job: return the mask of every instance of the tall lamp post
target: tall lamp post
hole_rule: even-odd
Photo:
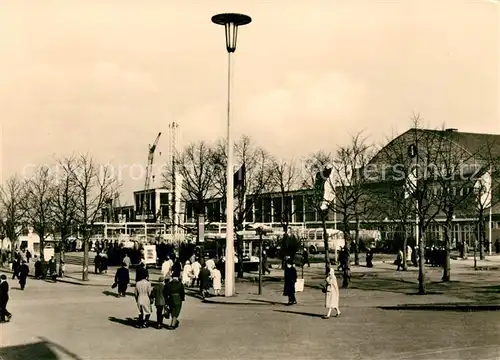
[[[223,13],[212,17],[212,22],[218,25],[223,25],[225,29],[226,49],[228,53],[228,78],[227,113],[227,144],[228,148],[227,163],[227,168],[226,203],[227,207],[226,216],[226,246],[225,279],[225,296],[232,296],[235,294],[234,287],[235,279],[234,256],[234,207],[233,203],[234,199],[233,166],[233,144],[231,132],[230,112],[231,108],[231,54],[235,52],[237,41],[238,27],[251,23],[251,19],[248,15],[233,13]]]

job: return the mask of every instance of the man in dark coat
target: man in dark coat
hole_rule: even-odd
[[[36,255],[35,257],[35,262],[34,267],[35,271],[34,275],[36,279],[40,279],[43,278],[43,268],[42,263],[38,257]]]
[[[208,295],[208,291],[210,288],[210,276],[211,274],[205,263],[203,261],[202,268],[200,271],[199,277],[200,285],[200,293],[202,297],[203,301]]]
[[[25,287],[26,286],[26,282],[29,272],[29,268],[25,260],[23,260],[19,268],[18,273],[19,283],[22,291]]]
[[[129,271],[125,263],[122,263],[121,267],[118,269],[115,275],[115,284],[117,285],[118,289],[118,296],[120,296],[125,297],[127,288],[130,281]]]
[[[366,256],[366,265],[368,268],[372,268],[373,266],[373,249],[369,248],[367,251]]]
[[[284,275],[284,296],[288,296],[288,305],[293,305],[297,303],[295,296],[295,285],[297,278],[297,273],[295,267],[293,266],[293,262],[290,258],[287,262]]]
[[[173,330],[179,327],[179,323],[178,318],[180,314],[182,306],[182,302],[185,301],[185,290],[183,285],[179,278],[180,276],[180,272],[173,272],[171,279],[165,287],[164,295],[172,316],[171,323],[169,329]]]
[[[163,276],[159,276],[158,283],[154,287],[151,296],[152,301],[154,301],[156,309],[157,321],[156,325],[157,329],[163,329],[163,310],[166,304],[165,297],[165,282]]]
[[[15,279],[17,276],[19,271],[20,263],[20,255],[16,253],[14,261],[12,265],[12,270],[13,272],[12,279]]]
[[[101,273],[101,257],[99,253],[97,253],[94,258],[94,264],[95,268],[94,273],[97,274],[98,272]]]
[[[57,280],[57,265],[55,260],[52,256],[48,263],[49,270],[51,277],[54,282]]]
[[[137,267],[136,270],[135,282],[137,283],[137,282],[141,281],[141,280],[149,277],[149,272],[147,269],[145,264],[141,261]]]
[[[12,315],[7,309],[7,305],[9,298],[9,286],[7,281],[7,277],[5,275],[1,275],[0,278],[0,322],[3,323],[7,321],[9,321],[12,316]]]

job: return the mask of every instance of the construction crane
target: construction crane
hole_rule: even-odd
[[[148,193],[150,186],[152,175],[152,168],[154,159],[154,155],[159,139],[161,135],[161,132],[159,132],[153,144],[149,146],[148,162],[147,163],[145,183],[144,190],[144,194],[142,206],[142,217],[143,221],[146,221],[146,215],[149,213],[145,210],[147,209],[149,195]]]

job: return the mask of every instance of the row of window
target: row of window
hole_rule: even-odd
[[[317,212],[312,204],[312,196],[308,195],[298,195],[282,198],[281,197],[273,198],[269,197],[265,198],[259,198],[254,201],[251,199],[247,199],[246,204],[246,217],[245,221],[250,222],[278,223],[287,221],[288,222],[313,222],[318,220]],[[217,201],[207,204],[205,215],[209,221],[218,222],[225,222],[225,209],[223,209],[224,204],[220,201]],[[193,204],[188,203],[186,207],[186,222],[193,222],[195,215]]]

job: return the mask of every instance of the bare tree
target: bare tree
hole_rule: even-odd
[[[54,188],[54,196],[52,210],[52,217],[55,230],[60,235],[61,247],[61,259],[64,259],[64,252],[67,245],[67,241],[72,232],[74,226],[77,220],[78,212],[78,201],[79,190],[75,181],[76,165],[76,161],[75,157],[64,157],[57,160],[59,170]]]
[[[394,181],[405,184],[408,201],[412,205],[416,219],[418,234],[417,240],[419,253],[419,294],[425,294],[425,258],[424,254],[425,244],[425,233],[429,226],[440,212],[442,208],[442,197],[436,186],[439,175],[436,165],[440,163],[442,152],[446,151],[447,141],[436,131],[421,129],[421,120],[419,115],[414,115],[412,119],[413,129],[395,138],[377,154],[373,162],[378,164],[381,170],[386,172],[388,168],[393,177],[384,176],[386,183],[394,183]]]
[[[372,218],[382,220],[390,220],[391,223],[396,222],[395,226],[396,232],[403,236],[403,249],[407,249],[408,233],[408,227],[415,223],[415,208],[413,202],[409,198],[409,193],[404,180],[408,178],[408,174],[403,173],[408,169],[390,166],[386,168],[381,172],[377,171],[375,176],[369,179],[369,191],[372,199],[369,212],[373,214]],[[403,251],[403,270],[407,270],[407,250]],[[402,244],[398,243],[398,247]]]
[[[269,169],[270,185],[273,192],[277,192],[279,196],[272,204],[274,212],[274,215],[279,221],[285,234],[288,232],[289,225],[292,219],[294,212],[291,195],[292,191],[297,190],[303,179],[303,175],[300,168],[295,160],[288,161],[284,160],[273,159]]]
[[[500,179],[498,175],[500,172],[500,156],[497,150],[499,145],[493,137],[485,142],[479,151],[475,155],[475,163],[477,171],[474,186],[474,210],[477,220],[478,231],[479,235],[474,250],[474,257],[476,253],[477,246],[479,246],[480,260],[485,259],[484,248],[487,244],[486,237],[486,214],[487,210],[500,203]]]
[[[234,226],[237,233],[243,229],[243,225],[249,213],[252,210],[254,202],[270,187],[270,173],[268,169],[271,164],[271,157],[266,151],[258,146],[247,136],[242,136],[235,144],[235,164],[240,165],[242,180],[235,183],[235,217]],[[227,143],[220,140],[212,157],[215,165],[214,174],[214,185],[217,192],[223,201],[223,206],[225,206],[226,178],[227,150]],[[243,237],[237,234],[237,251],[239,264],[243,263]],[[238,277],[243,277],[243,266],[239,266],[238,273]]]
[[[312,189],[312,195],[307,206],[318,214],[322,225],[324,246],[325,264],[325,271],[326,273],[330,263],[329,246],[329,240],[326,223],[328,218],[328,214],[332,206],[332,199],[325,195],[325,191],[328,187],[327,183],[331,175],[333,164],[332,155],[323,151],[319,151],[312,154],[306,159],[305,164],[306,179],[303,184]]]
[[[11,243],[11,260],[14,261],[14,255],[17,245],[18,239],[21,234],[26,222],[25,214],[22,207],[24,182],[17,176],[13,176],[6,181],[5,185],[0,188],[0,202],[3,220],[5,218],[5,234]]]
[[[23,200],[21,206],[28,222],[32,225],[35,232],[39,237],[40,241],[40,259],[43,264],[45,262],[44,253],[45,245],[45,241],[48,236],[53,234],[53,225],[51,216],[51,212],[54,199],[54,178],[47,166],[41,165],[35,171],[34,175],[30,178],[26,179],[24,190]]]
[[[106,201],[115,194],[119,186],[110,168],[106,166],[98,164],[90,155],[86,154],[78,157],[71,172],[71,176],[78,194],[77,209],[78,216],[82,229],[83,236],[84,256],[82,275],[82,280],[87,282],[88,278],[89,250],[89,243],[95,223],[99,218],[106,205]]]
[[[175,176],[179,175],[183,179],[181,187],[181,195],[184,202],[192,204],[196,215],[197,220],[199,215],[206,215],[205,210],[208,203],[217,195],[218,195],[214,187],[215,158],[213,149],[210,145],[203,141],[192,143],[185,147],[181,153],[175,156],[175,166],[167,166],[167,170],[163,175],[165,184],[173,189],[175,178],[173,173],[175,170]]]
[[[468,150],[458,145],[455,133],[443,130],[435,133],[443,137],[443,151],[437,155],[438,164],[436,164],[437,172],[437,188],[442,198],[442,211],[445,217],[445,221],[442,225],[444,230],[445,250],[445,261],[442,279],[445,283],[451,280],[451,265],[450,258],[452,242],[452,232],[453,220],[457,212],[462,213],[466,212],[473,199],[471,190],[476,180],[477,168],[474,164],[478,153],[472,153]]]
[[[342,228],[346,244],[351,243],[355,256],[355,264],[359,266],[359,236],[360,224],[362,217],[367,211],[368,203],[367,190],[366,186],[367,180],[365,173],[366,166],[372,158],[372,145],[367,144],[366,139],[362,137],[362,133],[359,133],[352,137],[348,145],[340,147],[336,152],[333,158],[332,165],[332,174],[329,178],[327,183],[335,194],[335,202],[329,202],[330,209],[341,215],[343,224]],[[349,276],[347,267],[344,268],[343,287],[348,287]],[[355,237],[352,242],[350,224],[354,219],[355,225]]]

